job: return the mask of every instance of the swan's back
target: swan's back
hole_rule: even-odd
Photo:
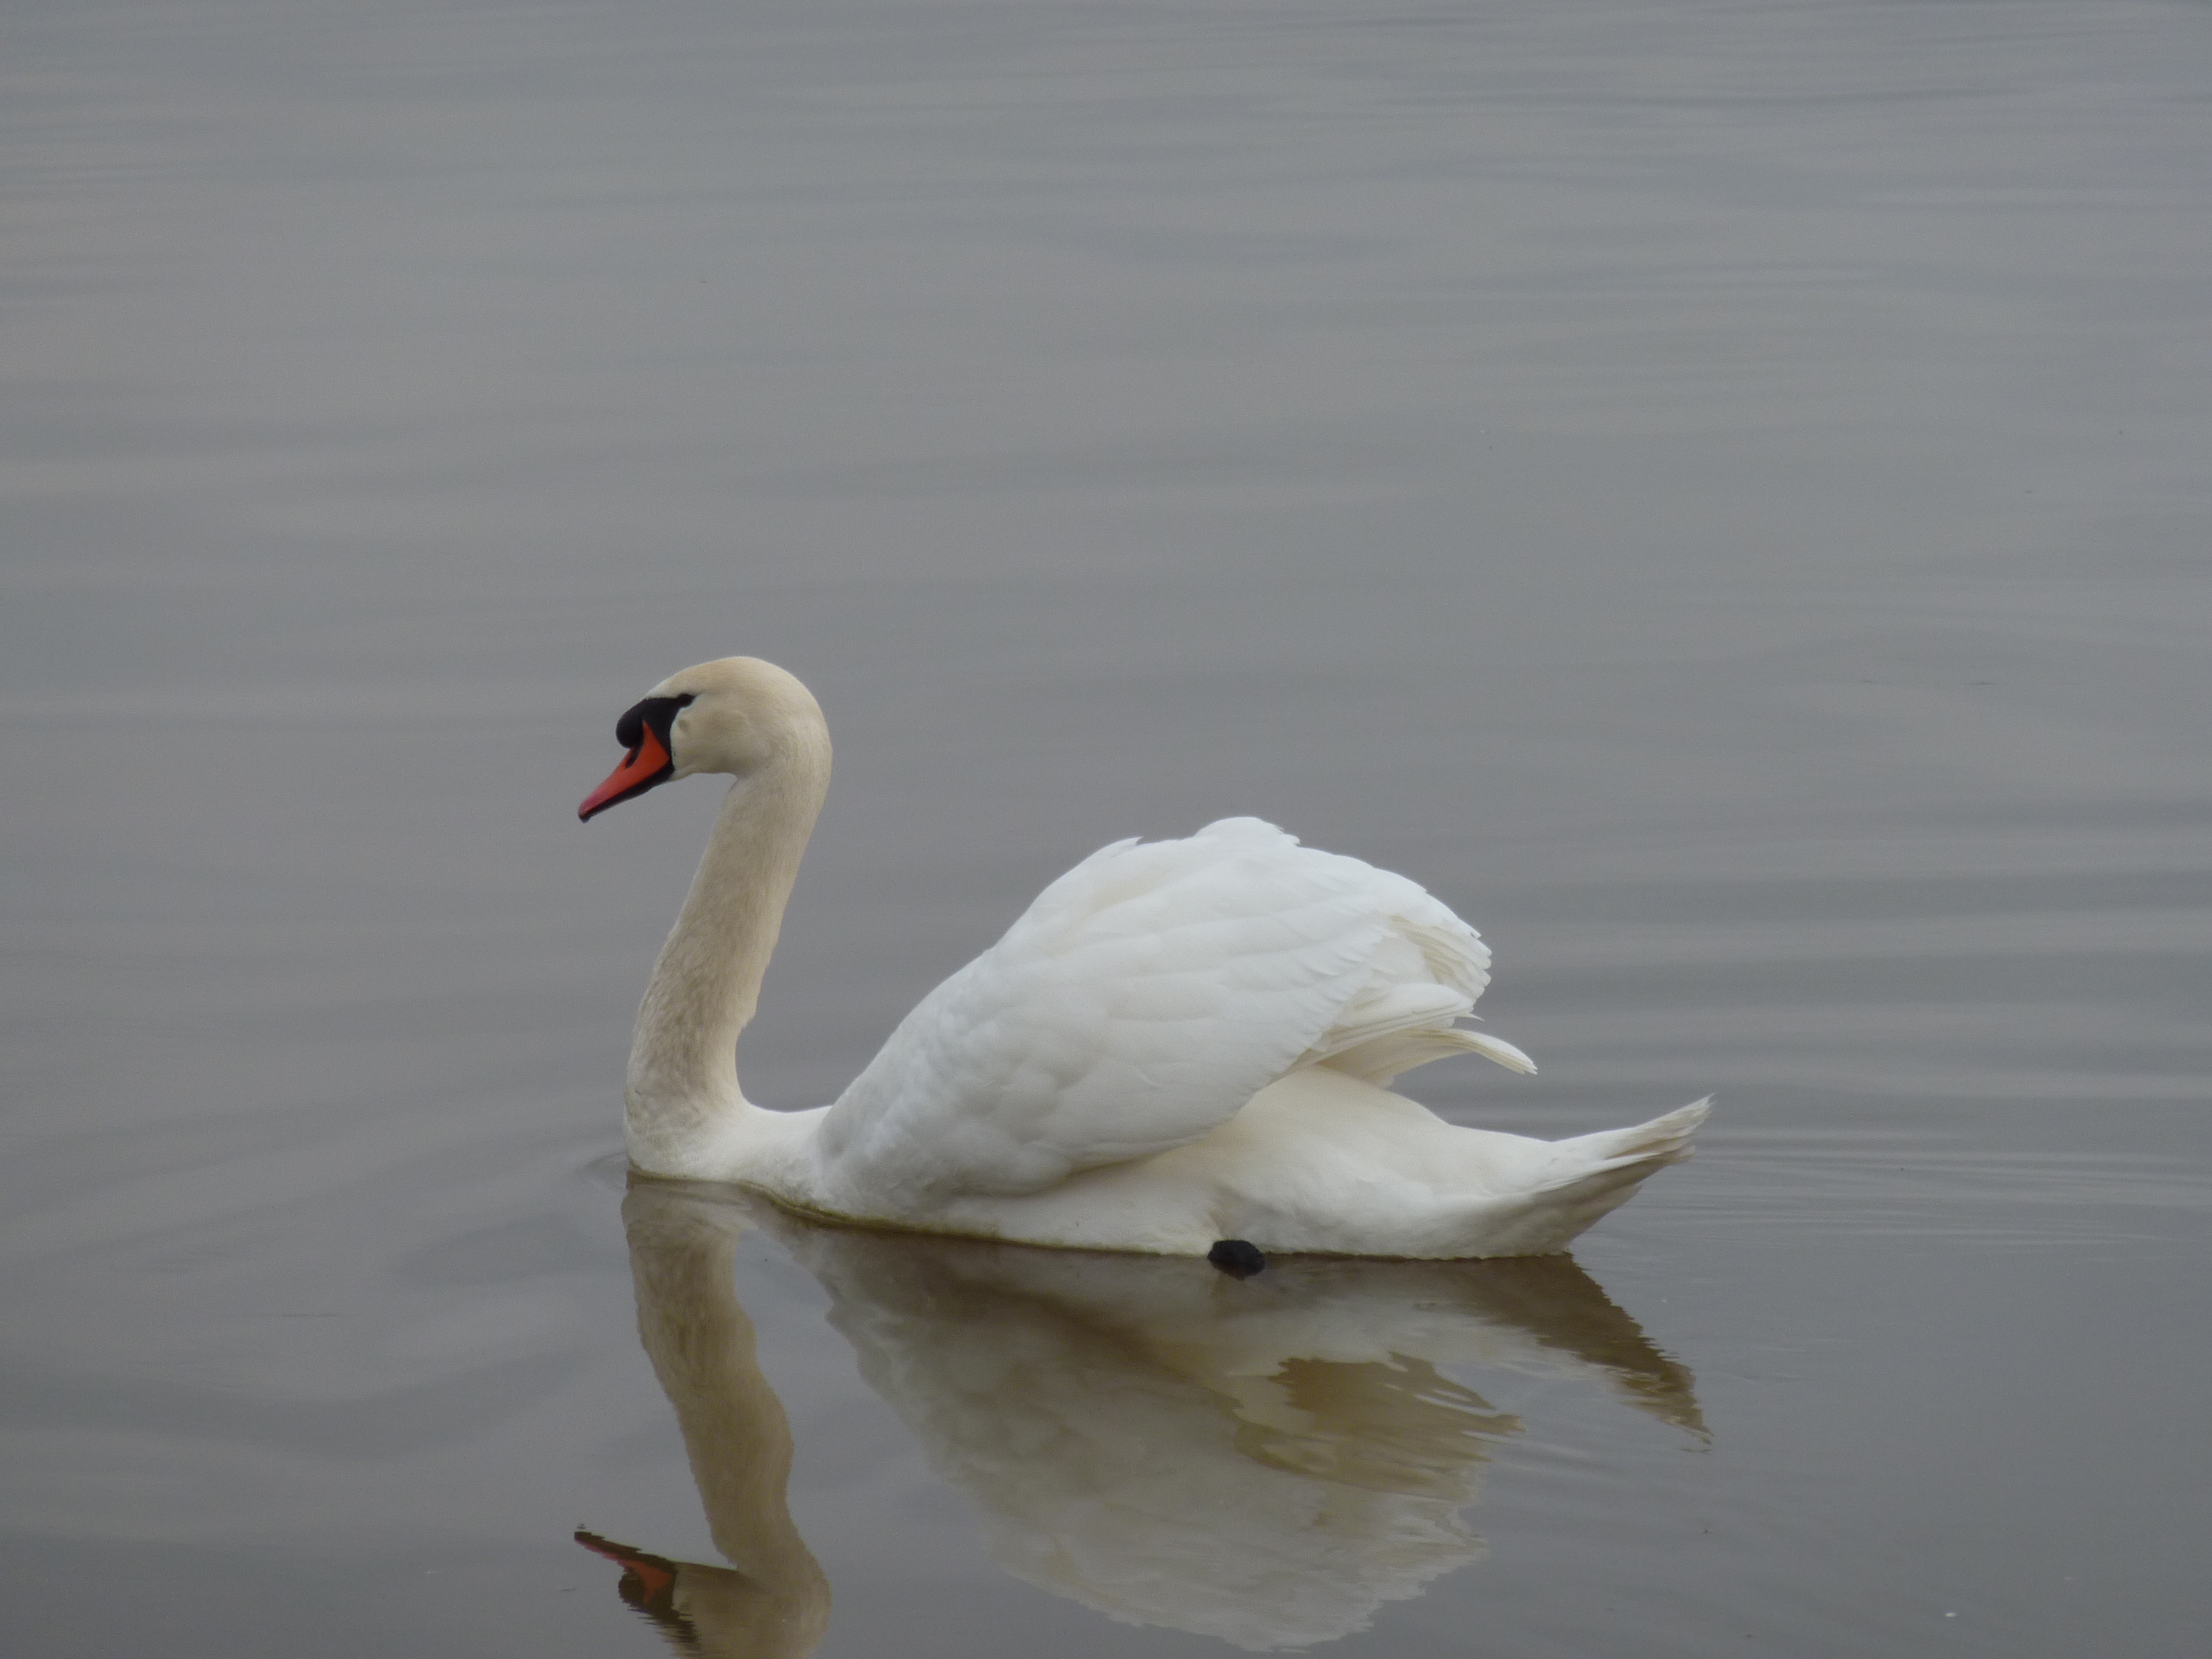
[[[1254,818],[1223,819],[1185,840],[1107,846],[1050,885],[999,942],[925,998],[828,1114],[817,1142],[825,1190],[860,1213],[926,1205],[940,1195],[1037,1193],[1081,1170],[1141,1158],[1195,1140],[1234,1116],[1260,1089],[1300,1066],[1326,1064],[1376,1081],[1448,1052],[1479,1052],[1516,1069],[1533,1069],[1511,1045],[1455,1029],[1488,982],[1489,952],[1474,930],[1413,882],[1347,857],[1301,847],[1288,833]]]

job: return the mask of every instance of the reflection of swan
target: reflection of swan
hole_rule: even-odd
[[[678,1418],[714,1541],[731,1567],[678,1563],[580,1532],[577,1540],[624,1566],[623,1596],[655,1621],[679,1653],[709,1659],[804,1659],[821,1641],[830,1606],[829,1583],[791,1522],[785,1498],[793,1448],[787,1418],[756,1363],[754,1328],[736,1299],[731,1243],[745,1225],[744,1215],[729,1208],[640,1192],[625,1203],[641,1338]]]
[[[1254,1649],[1321,1642],[1362,1627],[1381,1601],[1418,1595],[1429,1581],[1479,1557],[1482,1546],[1459,1518],[1494,1443],[1521,1428],[1449,1373],[1481,1367],[1591,1377],[1663,1421],[1702,1433],[1690,1382],[1570,1260],[1453,1263],[1294,1261],[1241,1284],[1190,1261],[1018,1248],[820,1226],[744,1199],[635,1181],[625,1205],[647,1343],[681,1419],[718,1543],[780,1534],[757,1512],[771,1501],[781,1522],[781,1480],[730,1480],[711,1467],[706,1447],[744,1448],[757,1433],[780,1447],[784,1421],[744,1354],[746,1376],[663,1360],[687,1322],[742,1329],[733,1303],[710,1310],[702,1291],[728,1297],[727,1240],[748,1216],[770,1231],[822,1281],[867,1381],[911,1429],[935,1471],[975,1504],[991,1554],[1012,1574],[1120,1619],[1214,1636]],[[687,1352],[736,1349],[692,1335]]]
[[[1186,841],[1105,848],[1050,886],[998,944],[927,997],[833,1108],[781,1115],[745,1103],[733,1064],[830,774],[830,741],[816,701],[790,674],[753,659],[726,659],[673,675],[617,722],[629,756],[579,809],[584,818],[675,777],[723,771],[737,777],[640,1010],[630,1061],[626,1125],[632,1160],[649,1173],[744,1183],[815,1212],[937,1231],[1060,1245],[1190,1255],[1231,1238],[1273,1250],[1437,1258],[1555,1252],[1688,1146],[1704,1102],[1634,1127],[1551,1142],[1452,1126],[1385,1087],[1398,1073],[1449,1054],[1478,1053],[1518,1071],[1534,1068],[1511,1044],[1457,1026],[1486,983],[1489,953],[1472,928],[1406,878],[1311,848],[1256,819],[1224,820]]]

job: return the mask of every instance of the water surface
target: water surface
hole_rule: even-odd
[[[0,1621],[12,1652],[647,1654],[722,1636],[639,1616],[575,1528],[731,1594],[762,1650],[1200,1654],[1242,1639],[1376,1654],[2184,1652],[2203,1622],[2208,908],[2212,16],[2202,4],[1608,0],[1410,8],[1339,0],[447,6],[88,2],[15,7],[0,89],[7,1101],[0,1127]],[[1409,1080],[1450,1117],[1565,1135],[1718,1094],[1705,1146],[1552,1266],[1263,1274],[1243,1303],[1175,1264],[1047,1262],[821,1235],[696,1194],[627,1201],[616,1151],[627,1023],[715,805],[702,782],[575,825],[621,710],[677,666],[743,650],[795,669],[829,710],[841,769],[745,1056],[748,1088],[775,1105],[831,1098],[909,1004],[1093,847],[1249,811],[1416,878],[1481,926],[1499,957],[1485,1015],[1544,1066],[1534,1080],[1455,1061]],[[667,1306],[706,1334],[697,1389],[647,1351]],[[771,1478],[697,1447],[773,1448],[791,1441],[785,1508]]]

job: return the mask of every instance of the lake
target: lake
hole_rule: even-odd
[[[1036,0],[339,5],[304,0],[26,0],[0,68],[0,720],[8,744],[0,1215],[0,1630],[10,1654],[1172,1655],[2161,1655],[2194,1650],[2209,1614],[2212,1054],[2212,10],[2197,0]],[[792,668],[828,710],[839,769],[745,1054],[748,1091],[779,1107],[832,1099],[912,1003],[1093,848],[1248,812],[1415,878],[1482,928],[1498,957],[1483,1015],[1541,1075],[1450,1060],[1404,1085],[1448,1119],[1557,1138],[1717,1097],[1699,1150],[1556,1259],[1458,1265],[1287,1261],[1240,1285],[1200,1264],[840,1232],[726,1194],[626,1181],[619,1119],[629,1023],[721,793],[695,781],[578,826],[575,804],[617,759],[616,716],[674,669],[742,652]]]

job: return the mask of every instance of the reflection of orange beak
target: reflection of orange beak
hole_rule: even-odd
[[[574,1540],[593,1553],[617,1564],[625,1571],[624,1597],[635,1605],[645,1605],[656,1598],[664,1598],[676,1581],[676,1562],[620,1545],[579,1528],[574,1534]],[[638,1580],[635,1596],[628,1593],[631,1588],[629,1579]]]
[[[607,807],[652,787],[673,768],[671,756],[649,726],[643,729],[637,748],[581,803],[578,814],[580,821],[586,821]]]

